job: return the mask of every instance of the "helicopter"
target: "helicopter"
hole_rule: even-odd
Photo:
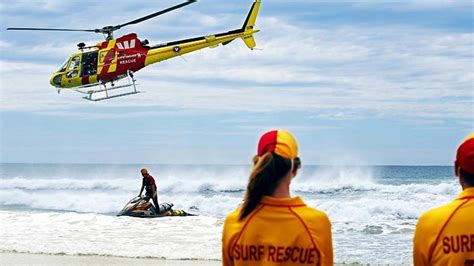
[[[82,42],[77,45],[79,52],[70,56],[50,79],[50,84],[56,88],[59,94],[62,89],[69,89],[84,94],[84,99],[92,101],[100,101],[140,93],[137,89],[134,73],[149,65],[208,47],[214,48],[221,44],[226,45],[238,38],[242,39],[246,46],[252,50],[257,46],[253,34],[260,31],[253,28],[260,8],[261,0],[254,1],[241,29],[232,30],[227,32],[192,38],[154,45],[149,45],[148,39],[140,40],[135,33],[127,34],[115,39],[112,33],[126,26],[136,24],[194,3],[197,0],[188,0],[185,2],[122,24],[94,29],[41,28],[7,28],[7,30],[36,31],[90,32],[103,34],[106,40],[91,47]],[[128,83],[116,87],[116,81],[128,78]],[[115,94],[110,91],[129,87],[128,91]]]

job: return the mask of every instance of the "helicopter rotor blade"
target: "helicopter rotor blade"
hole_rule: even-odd
[[[46,28],[8,28],[5,30],[15,30],[32,31],[71,31],[78,32],[76,31],[85,32],[97,32],[96,30],[92,30],[74,29],[64,29]]]
[[[122,24],[116,26],[113,28],[119,29],[122,27],[129,25],[136,24],[152,18],[169,12],[183,7],[193,3],[197,1],[198,0],[187,0],[186,2],[179,4],[163,10],[156,12],[151,14],[132,21]]]
[[[113,26],[106,26],[102,28],[98,29],[87,30],[81,29],[69,29],[47,28],[7,28],[7,30],[12,30],[33,31],[55,31],[78,32],[88,32],[101,33],[106,35],[106,40],[110,40],[113,39],[113,32],[125,26],[139,23],[152,18],[169,12],[175,10],[193,3],[198,1],[196,0],[187,0],[186,2],[179,4],[157,12],[151,14],[126,23]]]

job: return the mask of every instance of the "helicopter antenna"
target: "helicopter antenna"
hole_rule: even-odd
[[[139,23],[158,16],[169,12],[183,7],[193,3],[197,2],[197,0],[187,0],[186,2],[179,4],[157,12],[148,15],[122,24],[117,25],[113,26],[106,26],[102,28],[92,29],[80,29],[48,28],[7,28],[7,30],[12,30],[33,31],[55,31],[78,32],[87,32],[102,33],[106,40],[113,40],[113,32],[126,26]]]

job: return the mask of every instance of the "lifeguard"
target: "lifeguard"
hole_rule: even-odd
[[[474,265],[474,134],[471,134],[459,147],[457,151],[455,165],[455,174],[458,178],[463,191],[454,201],[446,205],[431,210],[422,215],[419,219],[416,229],[414,240],[414,249],[413,254],[415,266],[422,265]]]
[[[300,197],[290,197],[290,183],[296,175],[301,164],[298,154],[297,142],[289,132],[282,130],[275,130],[266,133],[260,138],[257,154],[254,158],[254,165],[249,179],[246,193],[243,204],[226,218],[223,231],[223,247],[222,251],[223,265],[333,265],[333,257],[331,227],[330,221],[325,213],[307,206]]]

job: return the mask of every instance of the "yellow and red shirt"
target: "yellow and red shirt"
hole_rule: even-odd
[[[467,188],[452,202],[424,213],[419,219],[416,229],[414,240],[414,249],[413,254],[415,266],[422,265],[474,265],[474,188]]]
[[[223,231],[223,246],[222,253],[224,266],[233,265],[333,265],[333,257],[331,227],[330,221],[324,212],[308,207],[300,197],[288,198],[276,198],[264,196],[256,209],[241,221],[239,220],[241,208],[238,208],[226,218]]]

